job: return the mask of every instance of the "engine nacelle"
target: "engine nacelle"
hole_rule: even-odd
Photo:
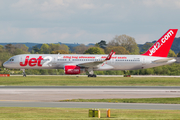
[[[67,74],[78,74],[86,72],[85,71],[85,69],[83,68],[78,67],[80,66],[72,65],[66,65],[64,69],[66,75]]]

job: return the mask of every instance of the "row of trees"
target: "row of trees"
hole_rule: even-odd
[[[38,46],[33,46],[32,50],[31,51],[32,54],[55,54],[59,53],[64,54],[69,54],[70,53],[69,48],[67,45],[61,44],[43,44],[39,50]]]
[[[74,51],[72,52],[79,54],[109,54],[113,49],[116,53],[117,54],[139,54],[139,49],[137,44],[134,38],[131,37],[126,35],[122,35],[118,36],[114,36],[116,37],[107,44],[106,41],[102,40],[98,43],[95,44],[95,46],[86,46],[82,44],[78,46],[74,47]]]
[[[56,53],[65,54],[109,54],[113,49],[116,53],[117,54],[139,54],[139,49],[136,42],[135,43],[135,39],[129,36],[125,35],[119,35],[121,36],[117,36],[107,44],[106,45],[106,41],[103,41],[103,40],[98,43],[95,44],[95,46],[87,46],[83,44],[82,44],[78,46],[74,47],[72,51],[69,51],[69,47],[63,44],[44,44],[39,48],[38,46],[34,46],[30,52],[33,54],[58,54]]]

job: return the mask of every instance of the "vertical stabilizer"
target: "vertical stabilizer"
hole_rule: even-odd
[[[160,57],[167,57],[170,49],[175,37],[178,30],[179,29],[169,29],[154,45],[145,53],[141,55],[151,56]]]

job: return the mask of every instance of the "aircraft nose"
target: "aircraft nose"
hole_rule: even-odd
[[[4,64],[3,62],[3,65],[6,69],[8,67],[7,62],[7,60]]]

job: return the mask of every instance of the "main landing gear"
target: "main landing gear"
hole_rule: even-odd
[[[88,70],[89,74],[88,77],[96,77],[96,75],[94,73],[92,68],[89,68]]]

